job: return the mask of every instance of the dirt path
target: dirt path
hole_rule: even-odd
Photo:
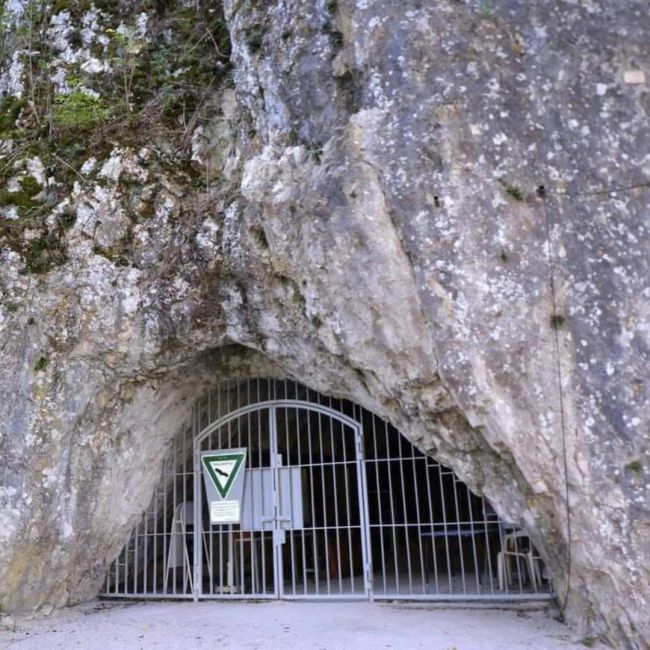
[[[300,648],[319,650],[365,649],[488,650],[518,650],[523,648],[541,650],[579,649],[585,646],[571,641],[570,630],[540,611],[519,611],[477,608],[467,609],[372,603],[324,603],[320,602],[296,603],[274,601],[263,603],[179,603],[165,602],[130,604],[95,603],[60,611],[46,618],[17,622],[14,630],[0,630],[0,647],[18,650],[132,650],[156,648],[163,650],[222,649],[263,649]]]

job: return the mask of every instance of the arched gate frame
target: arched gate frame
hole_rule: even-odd
[[[372,596],[369,542],[367,485],[363,455],[361,423],[332,408],[311,402],[290,399],[259,402],[235,410],[206,427],[194,440],[194,478],[193,599],[252,598],[319,599],[329,598],[366,599]],[[268,464],[255,464],[256,449],[251,449],[246,460],[246,476],[259,479],[247,481],[243,509],[270,506],[269,511],[248,514],[248,526],[217,525],[217,531],[207,522],[200,457],[212,435],[246,417],[245,438],[251,439],[251,415],[257,416],[259,443],[263,429],[259,420],[263,413],[268,417],[269,451]],[[272,558],[273,569],[272,588],[267,589],[267,556]],[[219,572],[210,571],[214,566],[215,535],[219,549]],[[324,502],[329,482],[335,493],[333,503]],[[362,562],[362,579],[355,575],[354,565]],[[270,533],[272,553],[266,553],[266,533]],[[307,474],[307,494],[302,494],[304,483],[300,474]],[[328,463],[325,459],[323,437],[331,455]],[[236,448],[241,445],[242,428],[238,426]],[[272,490],[270,500],[264,497],[264,486]],[[204,589],[206,565],[209,573],[208,589]],[[243,583],[250,572],[250,589]],[[316,422],[310,417],[299,419],[306,414],[317,415]],[[307,513],[303,513],[303,500],[308,501]],[[311,515],[311,526],[304,525],[304,520]],[[301,526],[294,521],[300,510]],[[244,546],[249,547],[248,559],[244,557]],[[356,495],[352,494],[352,481],[356,482]],[[297,443],[297,449],[291,447],[290,438]],[[291,559],[290,566],[284,561],[285,554]],[[333,423],[341,425],[335,435]],[[331,425],[325,428],[323,418]],[[331,470],[327,477],[324,467]],[[261,493],[261,503],[255,502]],[[333,506],[333,516],[327,517]]]

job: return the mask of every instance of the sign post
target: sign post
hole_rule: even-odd
[[[209,507],[211,524],[239,524],[241,517],[241,505],[244,483],[244,472],[247,448],[236,448],[235,449],[206,451],[201,453],[201,465]]]

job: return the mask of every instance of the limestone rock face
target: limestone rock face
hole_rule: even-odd
[[[394,0],[225,0],[222,20],[231,37],[230,63],[225,63],[214,23],[206,23],[218,83],[208,84],[169,117],[165,103],[137,88],[143,70],[177,79],[198,63],[184,50],[166,63],[157,43],[172,45],[183,16],[215,9],[179,7],[169,16],[134,8],[119,18],[82,4],[46,16],[45,26],[58,57],[50,61],[54,143],[68,147],[64,108],[91,110],[87,133],[101,135],[102,148],[85,149],[66,167],[23,144],[49,113],[33,105],[24,55],[4,53],[1,165],[10,170],[1,197],[0,358],[0,605],[9,611],[63,605],[91,597],[149,500],[168,446],[194,400],[218,377],[250,374],[294,377],[320,391],[352,399],[390,420],[417,445],[450,466],[503,515],[528,529],[549,565],[560,604],[581,635],[605,635],[618,647],[647,648],[650,589],[650,507],[649,391],[650,297],[648,210],[650,203],[650,18],[645,1],[545,3]],[[103,98],[110,79],[134,84],[116,108]],[[140,126],[133,131],[112,117],[121,110]]]

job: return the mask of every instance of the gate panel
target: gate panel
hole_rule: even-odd
[[[278,459],[283,463],[279,472],[291,472],[292,481],[280,481],[280,526],[285,532],[286,540],[281,551],[282,580],[280,584],[280,595],[287,598],[366,597],[367,591],[365,571],[364,524],[360,486],[360,464],[358,458],[359,430],[335,418],[319,411],[296,407],[277,407],[276,413],[278,448]],[[298,513],[302,521],[296,521]]]
[[[195,481],[197,530],[200,535],[195,535],[194,542],[195,553],[198,560],[195,569],[197,573],[198,598],[273,598],[278,596],[274,557],[274,512],[275,508],[274,445],[273,429],[271,425],[271,408],[261,408],[228,420],[202,438],[196,452],[244,447],[247,451],[240,524],[211,524],[200,469],[197,468]]]

